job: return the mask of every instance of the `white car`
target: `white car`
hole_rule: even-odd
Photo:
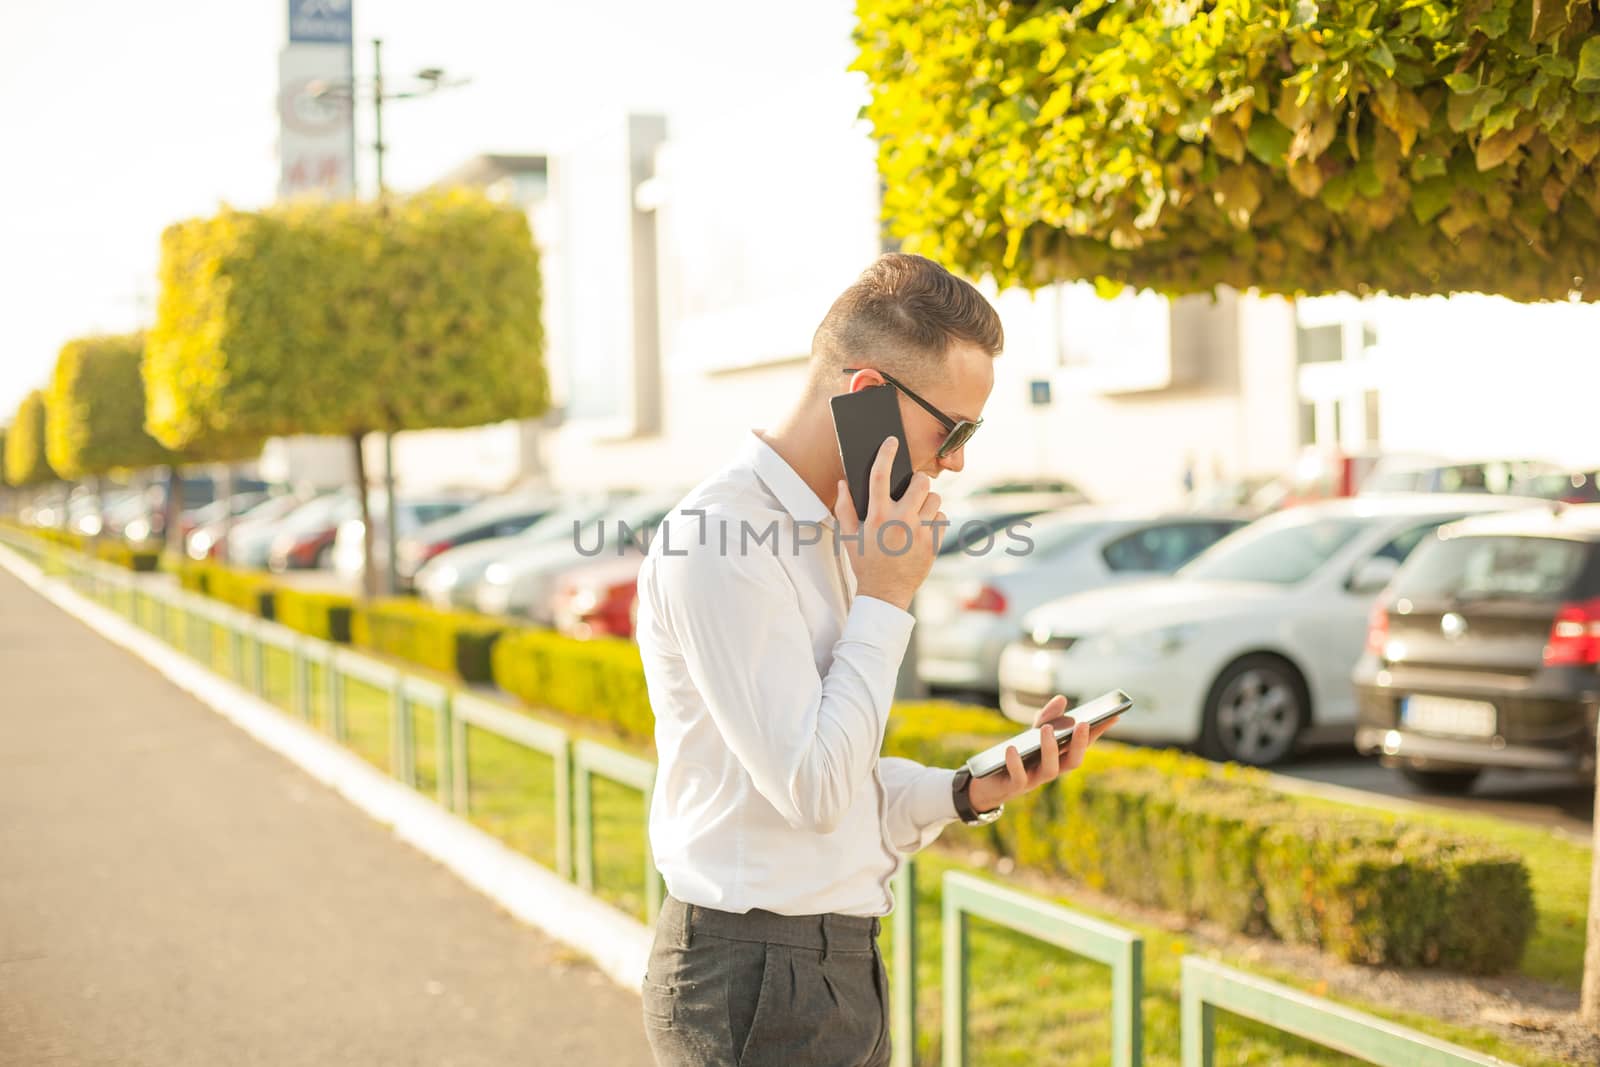
[[[476,607],[477,589],[489,567],[540,545],[572,541],[575,525],[587,524],[603,513],[608,501],[619,499],[591,494],[573,499],[518,533],[464,544],[444,551],[427,562],[416,573],[413,583],[418,597],[441,610],[472,609]]]
[[[939,556],[913,603],[918,676],[929,685],[993,693],[997,690],[999,661],[1003,648],[1021,633],[1021,619],[1030,609],[1073,593],[1170,574],[1244,523],[1240,518],[1219,514],[1113,511],[1097,507],[1073,507],[1007,524],[1000,535]]]
[[[555,623],[553,598],[561,575],[596,558],[615,558],[626,550],[626,541],[648,541],[664,517],[687,495],[687,490],[679,488],[632,495],[602,513],[600,517],[552,543],[539,544],[489,565],[476,589],[475,607],[482,614],[521,616],[547,628]]]
[[[1357,703],[1350,675],[1364,648],[1367,619],[1375,599],[1413,548],[1443,523],[1475,513],[1531,506],[1528,499],[1490,495],[1421,494],[1345,499],[1302,506],[1269,516],[1222,540],[1171,577],[1071,596],[1041,606],[1023,618],[1026,637],[1006,646],[1000,662],[1001,709],[1010,718],[1030,724],[1041,706],[1058,691],[1074,702],[1120,687],[1136,701],[1112,732],[1128,740],[1198,745],[1207,757],[1260,765],[1280,763],[1303,741],[1353,739]]]

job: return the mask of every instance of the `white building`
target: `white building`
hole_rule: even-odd
[[[415,487],[470,479],[488,489],[526,479],[571,486],[692,484],[722,461],[745,428],[775,422],[801,388],[812,332],[833,299],[882,248],[874,143],[856,115],[866,93],[860,78],[822,63],[792,63],[813,75],[744,86],[714,106],[680,108],[668,116],[616,114],[550,154],[548,192],[525,185],[508,193],[529,204],[545,267],[548,356],[556,411],[538,424],[398,436],[401,484]],[[1051,475],[1073,480],[1099,501],[1156,504],[1176,502],[1188,471],[1200,487],[1216,479],[1288,471],[1305,445],[1600,463],[1588,417],[1600,367],[1588,350],[1600,334],[1600,310],[1582,305],[1523,306],[1480,296],[1421,300],[1279,299],[1227,293],[1172,302],[1148,293],[1101,301],[1086,284],[997,294],[987,284],[1008,336],[982,431],[968,451],[966,472],[940,479],[945,490],[999,476]]]

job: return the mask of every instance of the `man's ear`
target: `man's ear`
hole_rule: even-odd
[[[880,373],[870,368],[864,368],[856,371],[850,379],[849,391],[853,393],[861,390],[886,384]]]

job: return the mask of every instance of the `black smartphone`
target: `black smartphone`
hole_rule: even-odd
[[[895,387],[886,384],[835,396],[830,401],[838,445],[849,490],[860,520],[866,520],[869,502],[871,468],[884,441],[892,435],[900,442],[892,461],[890,476],[890,496],[897,501],[908,488],[913,472]]]
[[[973,777],[982,777],[1003,771],[1005,767],[1005,754],[1008,747],[1016,746],[1026,769],[1032,769],[1039,761],[1041,754],[1038,727],[1031,728],[974,756],[967,763],[967,768]],[[1132,699],[1122,690],[1115,690],[1068,710],[1064,714],[1073,718],[1076,723],[1086,723],[1091,726],[1113,716],[1121,714],[1132,707]],[[1056,740],[1059,749],[1063,749],[1070,743],[1072,731],[1057,732]]]

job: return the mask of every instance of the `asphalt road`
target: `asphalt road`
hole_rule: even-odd
[[[1381,766],[1378,761],[1338,749],[1324,748],[1306,754],[1274,771],[1287,776],[1359,789],[1386,796],[1400,797],[1445,808],[1499,816],[1558,829],[1592,839],[1595,786],[1577,775],[1543,771],[1488,770],[1474,785],[1470,793],[1461,797],[1429,796],[1402,778],[1398,771]]]
[[[637,999],[553,941],[516,921],[297,769],[0,570],[0,1065],[370,1065],[649,1064]]]

